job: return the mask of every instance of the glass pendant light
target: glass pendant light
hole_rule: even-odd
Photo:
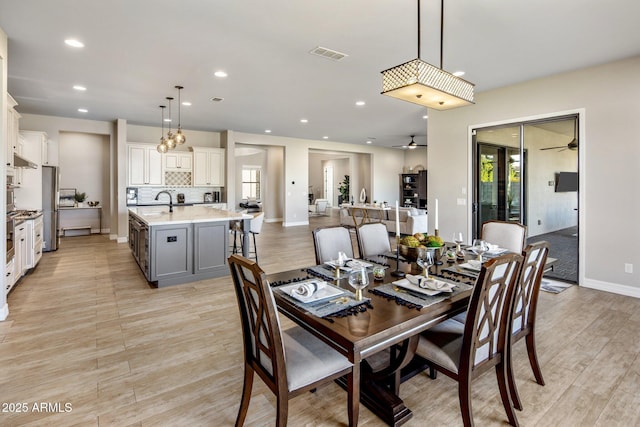
[[[162,154],[166,153],[168,151],[168,147],[166,143],[166,140],[164,136],[164,108],[167,108],[163,105],[160,106],[162,112],[161,131],[161,137],[160,142],[157,147],[157,151]]]
[[[167,133],[167,136],[165,141],[168,149],[172,149],[176,147],[176,143],[173,132],[171,130],[171,108],[172,100],[175,98],[171,97],[166,97],[166,98],[169,102],[169,121],[168,119],[169,125],[169,129]]]
[[[178,115],[178,127],[176,132],[174,135],[174,140],[176,144],[181,145],[185,143],[186,141],[186,137],[183,133],[181,127],[181,103],[180,92],[183,88],[183,86],[176,85],[175,88],[178,89],[178,108],[179,106]]]

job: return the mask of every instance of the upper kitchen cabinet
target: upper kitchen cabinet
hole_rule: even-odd
[[[7,93],[7,147],[6,158],[7,172],[11,174],[13,170],[13,158],[14,154],[19,148],[18,144],[19,140],[18,131],[19,133],[19,120],[21,116],[15,109],[17,102]]]
[[[164,162],[165,171],[173,171],[190,172],[192,169],[193,156],[191,152],[177,152],[175,151],[164,154]]]
[[[193,155],[193,186],[211,186],[220,187],[224,186],[225,169],[224,164],[225,150],[221,148],[210,148],[192,147]]]
[[[164,185],[163,159],[161,154],[156,150],[156,145],[146,144],[128,144],[128,185],[137,187],[144,186],[160,186]]]

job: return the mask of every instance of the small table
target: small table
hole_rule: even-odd
[[[360,225],[370,222],[381,222],[387,219],[386,212],[391,210],[391,207],[376,206],[364,204],[356,204],[352,205],[344,205],[341,207],[346,207],[351,215],[354,222],[354,225],[356,228]],[[356,212],[361,212],[362,216],[359,224],[357,219]],[[376,218],[370,216],[375,212]]]
[[[88,230],[89,234],[92,234],[92,225],[87,223],[85,218],[81,218],[81,222],[73,223],[74,219],[68,217],[78,216],[77,213],[88,212],[92,211],[96,213],[99,226],[98,229],[98,234],[100,234],[102,230],[102,206],[97,206],[93,207],[87,206],[81,206],[77,207],[59,207],[59,229],[63,237],[66,236],[66,232],[73,230]],[[77,214],[71,214],[71,212],[75,212]]]

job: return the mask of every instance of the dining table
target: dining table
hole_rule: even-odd
[[[394,426],[403,424],[412,418],[412,413],[399,396],[400,372],[414,357],[420,333],[466,309],[478,272],[461,268],[473,255],[431,266],[431,274],[436,279],[450,284],[452,291],[425,295],[397,285],[398,281],[419,276],[424,272],[416,263],[401,257],[396,253],[395,257],[390,254],[371,257],[336,269],[331,265],[315,265],[267,275],[279,312],[307,330],[348,358],[353,364],[353,376],[341,378],[338,383],[346,389],[352,390],[362,403],[389,425]],[[316,302],[303,302],[293,297],[289,290],[296,286],[311,281],[319,281],[344,293],[338,298]],[[350,267],[365,268],[369,278],[362,300],[356,301],[349,283],[349,274],[355,269]],[[349,408],[350,417],[349,425],[357,425],[359,406]],[[374,280],[373,270],[376,266],[379,274],[384,267],[384,274],[380,280]],[[444,248],[436,250],[436,259],[444,258]],[[397,276],[406,273],[405,279]]]

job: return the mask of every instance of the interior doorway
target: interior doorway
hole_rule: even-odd
[[[324,188],[323,190],[324,198],[329,201],[329,205],[331,206],[333,205],[332,201],[334,200],[334,171],[332,166],[324,166],[324,178],[323,182]]]
[[[523,223],[527,228],[528,243],[546,239],[551,245],[550,257],[555,259],[552,269],[545,276],[569,282],[578,283],[579,216],[578,212],[579,152],[578,115],[568,115],[541,120],[521,122],[472,129],[473,147],[473,236],[478,237],[483,222],[493,219]]]

